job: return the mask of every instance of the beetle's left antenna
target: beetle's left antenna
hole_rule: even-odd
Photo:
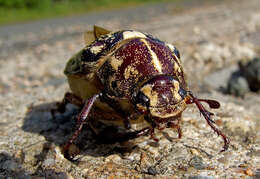
[[[103,94],[101,93],[99,94],[97,94],[88,99],[85,104],[83,108],[77,118],[77,129],[74,133],[72,137],[70,139],[66,144],[64,148],[65,153],[65,155],[67,151],[68,152],[70,145],[73,144],[73,143],[80,133],[84,124],[88,121],[86,120],[93,105],[97,98],[101,96]]]

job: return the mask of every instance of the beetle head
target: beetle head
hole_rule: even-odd
[[[187,92],[182,87],[177,79],[171,76],[167,75],[159,75],[161,76],[156,76],[151,79],[142,85],[135,98],[136,107],[138,111],[145,114],[149,113],[152,117],[161,118],[167,118],[176,116],[182,112],[186,108],[186,104],[185,100]]]

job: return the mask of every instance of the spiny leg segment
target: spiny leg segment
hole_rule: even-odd
[[[93,96],[89,99],[88,99],[79,115],[78,114],[77,121],[77,129],[74,133],[73,135],[70,139],[66,144],[64,148],[65,153],[66,152],[70,149],[69,148],[73,143],[76,139],[80,133],[84,124],[87,122],[87,118],[91,109],[93,105],[96,100],[101,94],[97,94]]]

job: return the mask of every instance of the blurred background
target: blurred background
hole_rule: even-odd
[[[141,4],[145,4],[155,2],[160,2],[155,0],[143,0],[145,1],[139,0],[116,0],[112,1],[106,0],[40,0],[42,1],[36,0],[0,0],[0,24],[7,24],[27,21],[46,18],[51,18],[59,16],[66,16],[87,13],[95,11],[101,11],[105,9],[117,8],[131,6],[135,6]],[[165,2],[168,0],[160,0]]]

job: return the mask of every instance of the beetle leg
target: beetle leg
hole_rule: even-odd
[[[88,100],[85,104],[82,110],[78,116],[77,119],[77,129],[74,133],[72,137],[70,139],[66,144],[64,148],[65,154],[66,155],[69,149],[71,144],[73,144],[73,143],[76,139],[80,133],[84,124],[87,122],[87,118],[90,111],[93,105],[96,100],[101,94],[97,94],[93,96],[89,99]]]
[[[167,123],[167,127],[172,128],[176,128],[178,133],[178,138],[180,139],[182,136],[182,131],[179,124],[180,120],[178,118],[177,123],[175,121],[171,121]]]
[[[61,102],[57,102],[56,105],[57,107],[55,109],[51,109],[51,114],[53,118],[55,118],[55,114],[58,110],[59,113],[64,113],[66,109],[66,105],[69,103],[73,104],[77,106],[78,106],[82,107],[80,106],[84,105],[84,103],[81,98],[80,98],[72,93],[68,92],[66,92],[62,101]]]
[[[149,115],[145,115],[144,118],[147,122],[151,124],[151,126],[149,132],[152,139],[156,142],[160,141],[159,140],[159,139],[154,136],[154,130],[156,126],[157,128],[157,124],[153,121]]]
[[[144,128],[140,130],[135,133],[135,136],[138,137],[145,135],[146,135],[150,132],[151,128],[149,127],[145,127],[147,128]]]
[[[150,132],[149,130],[151,138],[152,139],[156,142],[160,141],[159,140],[159,139],[155,137],[154,132],[154,127],[150,128]]]
[[[131,128],[130,117],[132,116],[127,115],[121,108],[118,102],[113,99],[112,99],[108,97],[105,94],[101,96],[101,101],[104,101],[106,103],[118,113],[123,119],[124,126],[126,129],[130,129]]]
[[[195,97],[193,95],[190,91],[189,93],[189,95],[190,99],[186,102],[188,104],[195,103],[198,108],[200,112],[204,117],[208,124],[216,133],[222,137],[224,141],[224,145],[222,150],[220,151],[222,152],[226,151],[228,149],[230,141],[228,137],[227,137],[217,128],[213,125],[214,121],[211,118],[212,113],[206,110],[202,104],[201,105],[200,101],[207,102],[208,104],[208,101],[215,101],[213,100],[202,100]],[[216,105],[212,105],[215,106],[216,108]],[[218,101],[217,103],[219,104]],[[209,105],[211,106],[210,103]]]

